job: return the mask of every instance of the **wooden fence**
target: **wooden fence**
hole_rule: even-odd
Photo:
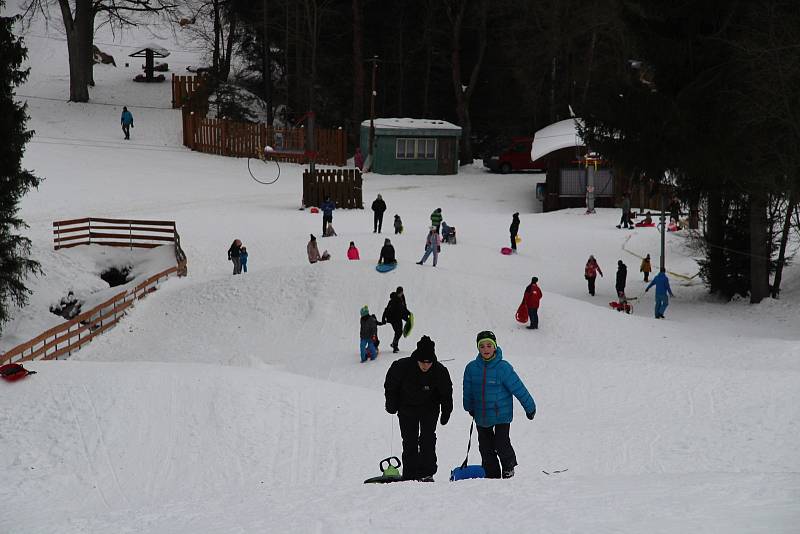
[[[88,217],[79,219],[57,221],[53,222],[54,246],[55,250],[86,244],[99,244],[119,247],[138,248],[151,248],[168,243],[175,243],[177,234],[175,222],[171,221],[113,219]]]
[[[173,73],[172,78],[172,108],[176,109],[188,106],[196,110],[203,109],[204,114],[207,110],[208,105],[207,102],[208,96],[207,92],[208,86],[208,82],[207,77],[201,75],[191,76],[177,76]]]
[[[249,123],[223,119],[208,118],[186,106],[183,110],[183,143],[192,150],[226,156],[241,157],[259,157],[267,145],[275,150],[267,153],[267,158],[297,163],[306,163],[313,154],[306,150],[306,130],[302,128],[274,128],[262,123]],[[316,162],[322,164],[344,166],[347,160],[345,135],[343,129],[327,129],[315,128],[316,144]]]
[[[49,329],[32,339],[19,345],[0,355],[0,364],[28,361],[36,359],[53,359],[76,352],[80,347],[116,324],[124,316],[124,311],[134,303],[157,289],[158,284],[172,275],[185,276],[187,272],[187,259],[181,245],[174,221],[129,220],[93,218],[54,221],[54,249],[71,247],[84,244],[100,244],[108,246],[138,248],[151,248],[172,242],[175,251],[176,265],[151,276],[132,289],[124,290],[102,303],[53,328]],[[101,233],[93,230],[106,230]]]
[[[314,176],[307,169],[303,174],[303,206],[320,206],[327,195],[336,203],[337,208],[363,208],[362,183],[361,171],[357,169],[317,169]]]
[[[179,272],[179,266],[173,266],[148,278],[134,288],[121,292],[95,307],[55,327],[49,329],[34,338],[11,349],[0,356],[0,364],[23,362],[38,359],[50,360],[77,351],[85,344],[112,327],[124,316],[125,310],[138,300],[157,289],[158,284],[170,276]]]

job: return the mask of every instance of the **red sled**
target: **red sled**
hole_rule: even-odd
[[[319,213],[319,208],[315,207],[311,207],[310,209],[310,213],[314,214]]]
[[[502,255],[511,255],[512,253],[512,249],[509,247],[502,247],[500,251]]]
[[[525,302],[523,301],[518,308],[515,315],[516,321],[523,324],[527,323],[529,319],[528,309]]]
[[[28,370],[19,364],[13,363],[0,366],[0,376],[4,381],[13,382],[19,380],[31,374],[35,374],[37,372]]]
[[[621,305],[618,301],[613,301],[609,303],[612,308],[619,311],[623,311],[629,314],[631,313],[633,308],[631,304],[627,302]]]

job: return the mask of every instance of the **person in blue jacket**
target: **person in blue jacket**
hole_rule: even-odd
[[[133,127],[133,117],[130,111],[128,111],[127,107],[123,105],[123,110],[121,116],[121,123],[123,132],[125,136],[124,140],[130,140],[130,128]]]
[[[509,478],[514,476],[514,469],[517,464],[515,453],[510,440],[510,424],[513,418],[513,396],[517,398],[522,405],[529,420],[533,420],[536,413],[535,401],[511,365],[503,359],[502,350],[497,344],[495,334],[490,331],[482,331],[477,336],[478,356],[465,367],[463,386],[463,407],[474,418],[478,431],[479,448],[487,478]]]
[[[656,285],[655,306],[655,318],[663,320],[665,311],[669,303],[669,296],[675,297],[670,288],[669,280],[663,267],[661,268],[659,273],[655,276],[645,290],[646,293],[652,286]]]
[[[322,204],[321,208],[323,215],[323,221],[322,226],[323,236],[325,236],[325,231],[327,227],[328,223],[332,223],[332,212],[336,207],[335,202],[331,200],[330,196],[326,196]]]

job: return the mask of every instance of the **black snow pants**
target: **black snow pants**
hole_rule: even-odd
[[[594,296],[595,294],[595,285],[596,277],[589,277],[587,278],[588,286],[588,290],[590,294],[590,295]]]
[[[402,413],[398,414],[403,450],[402,454],[403,474],[403,480],[414,480],[433,475],[437,472],[437,459],[435,450],[436,442],[436,426],[439,415],[438,405],[435,411],[419,411],[415,413]]]
[[[403,325],[401,320],[400,320],[390,322],[390,323],[394,331],[394,336],[391,345],[394,349],[399,349],[398,343],[403,331]]]
[[[374,212],[374,233],[381,233],[382,229],[383,217],[383,212]]]
[[[477,427],[478,433],[479,450],[482,458],[482,465],[486,473],[486,478],[501,478],[501,465],[503,470],[509,470],[514,468],[517,464],[515,453],[510,441],[510,423],[497,424],[493,427]]]

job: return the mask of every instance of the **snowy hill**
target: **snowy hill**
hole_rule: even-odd
[[[628,295],[639,296],[643,289],[636,254],[659,256],[655,229],[616,230],[616,210],[532,214],[536,175],[489,175],[478,166],[463,167],[458,176],[365,176],[365,203],[381,193],[388,204],[387,229],[395,212],[403,217],[405,233],[373,235],[370,209],[334,212],[337,237],[318,239],[333,261],[309,266],[304,250],[310,232],[320,237],[321,217],[300,209],[302,166],[284,164],[277,184],[263,187],[250,178],[244,160],[193,153],[180,146],[180,113],[170,109],[169,85],[141,86],[130,81],[137,68],[98,66],[90,104],[68,104],[47,98],[67,99],[66,52],[55,28],[34,27],[29,37],[31,80],[17,92],[27,96],[36,137],[26,150],[25,166],[47,179],[23,200],[21,213],[46,276],[31,280],[32,300],[5,328],[0,348],[6,349],[59,321],[46,310],[70,289],[91,292],[101,289],[95,253],[52,251],[52,220],[93,215],[175,220],[189,260],[189,277],[170,280],[135,306],[120,324],[66,361],[29,363],[38,374],[15,384],[0,383],[0,500],[0,533],[148,532],[159,533],[230,532],[795,532],[800,516],[800,267],[789,267],[781,300],[751,306],[743,302],[721,303],[706,296],[686,235],[668,235],[667,260],[676,294],[663,321],[652,319],[652,292],[639,298],[631,316],[610,310],[617,259],[628,264]],[[453,378],[456,409],[450,422],[438,430],[436,483],[363,486],[382,458],[401,451],[397,420],[383,411],[383,379],[394,355],[383,351],[376,362],[358,363],[358,309],[366,303],[379,316],[397,285],[403,285],[417,325],[397,356],[408,356],[422,333],[432,337]],[[517,406],[511,434],[520,464],[514,479],[447,482],[449,470],[463,461],[470,422],[460,405],[463,368],[476,355],[475,333],[492,328],[504,352],[537,400],[538,414],[531,423]],[[438,207],[458,232],[458,245],[444,245],[438,267],[418,266],[431,211]],[[514,322],[514,312],[532,275],[538,276],[543,292],[540,331],[530,331]],[[250,252],[249,273],[234,278],[225,252],[234,238],[242,239]],[[380,247],[388,235],[397,248],[400,267],[384,276],[373,271]],[[508,257],[500,255],[514,211],[522,213],[520,254]],[[605,270],[595,298],[587,294],[582,267],[591,253]],[[198,61],[187,44],[164,39],[173,70]],[[147,33],[98,36],[123,51],[154,38]],[[123,142],[118,120],[122,104],[131,108],[136,120],[131,142]],[[347,262],[345,252],[351,239],[360,248],[362,261]],[[386,348],[392,335],[388,326],[378,330]],[[257,163],[256,171],[270,176],[275,167]],[[480,461],[474,442],[470,463]],[[549,477],[541,471],[569,470]]]

